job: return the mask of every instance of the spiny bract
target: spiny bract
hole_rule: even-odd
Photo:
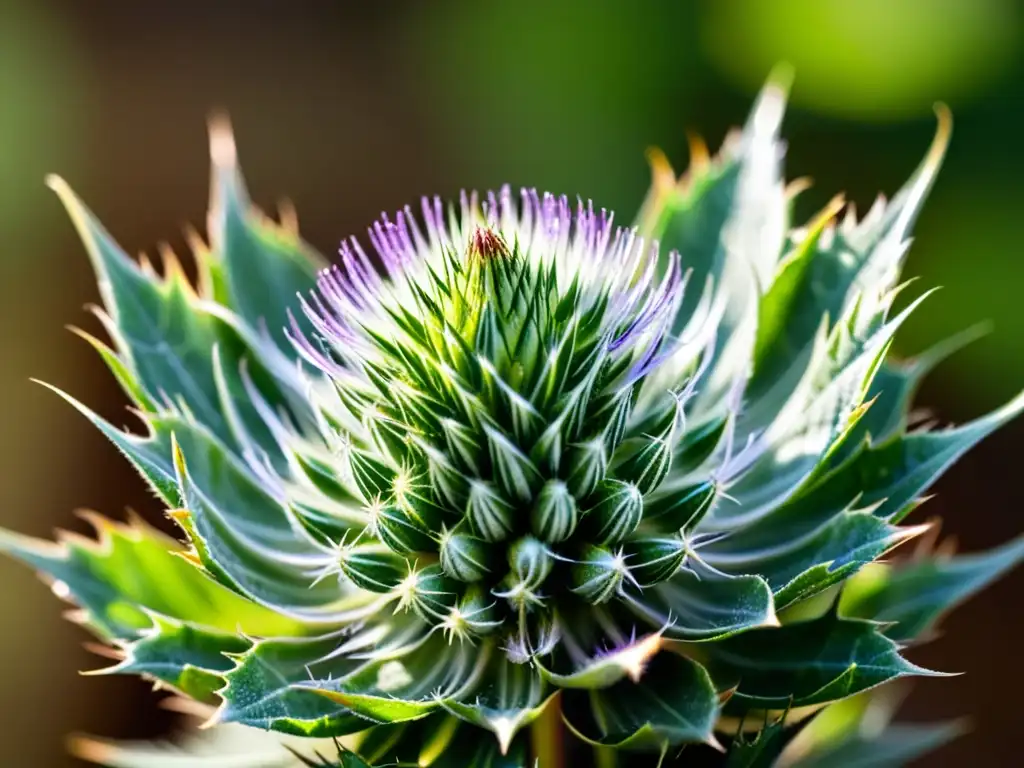
[[[835,200],[805,228],[789,229],[789,213],[798,190],[781,179],[783,89],[769,84],[744,131],[732,134],[713,163],[695,144],[693,169],[681,180],[655,155],[655,183],[634,227],[617,229],[608,211],[531,190],[467,196],[448,209],[435,197],[372,226],[370,254],[354,239],[343,242],[336,266],[328,266],[285,227],[253,213],[236,167],[234,140],[223,121],[212,129],[214,176],[208,246],[193,238],[201,282],[196,294],[171,256],[163,276],[130,260],[61,181],[52,181],[83,236],[99,277],[113,349],[87,335],[135,404],[149,435],[123,433],[66,395],[138,467],[189,538],[186,550],[137,520],[122,526],[94,517],[99,545],[69,536],[56,546],[5,532],[3,548],[50,576],[57,592],[81,605],[81,620],[124,654],[114,672],[143,674],[200,701],[221,700],[214,719],[301,736],[340,737],[367,763],[522,765],[529,759],[521,730],[549,707],[559,706],[571,731],[592,744],[660,751],[688,743],[720,744],[716,737],[787,711],[805,711],[922,670],[900,656],[900,646],[928,629],[940,612],[1013,565],[1024,553],[1024,540],[977,561],[925,558],[926,571],[906,581],[897,568],[835,599],[837,585],[927,526],[900,526],[935,477],[972,445],[1022,409],[1024,398],[962,428],[908,431],[908,403],[919,379],[946,348],[907,364],[885,360],[893,335],[920,299],[893,313],[909,231],[937,170],[950,130],[945,112],[931,153],[901,192],[858,221]],[[752,743],[743,735],[732,740],[735,766]]]

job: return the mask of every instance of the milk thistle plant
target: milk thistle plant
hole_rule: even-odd
[[[964,427],[916,428],[907,413],[917,382],[958,340],[908,362],[887,357],[893,335],[924,296],[893,312],[911,227],[937,172],[951,129],[944,109],[932,150],[901,191],[859,219],[837,197],[805,227],[790,227],[792,203],[804,187],[781,176],[784,88],[773,80],[763,91],[745,128],[730,135],[715,159],[694,141],[690,171],[678,180],[661,154],[652,153],[654,183],[634,224],[619,229],[600,207],[531,190],[464,195],[452,206],[432,197],[372,225],[368,245],[345,239],[333,266],[300,241],[290,215],[279,225],[256,213],[247,197],[226,121],[211,124],[213,182],[207,241],[191,238],[200,280],[194,290],[171,253],[161,272],[129,259],[61,179],[52,179],[92,258],[105,308],[97,311],[114,345],[84,334],[129,396],[146,434],[123,431],[62,392],[135,465],[182,531],[182,544],[135,518],[120,524],[89,513],[99,541],[61,533],[56,544],[3,532],[1,548],[38,570],[119,658],[106,672],[141,675],[172,691],[210,724],[178,764],[158,747],[78,742],[81,755],[110,766],[532,766],[660,764],[706,758],[727,766],[896,765],[943,742],[956,726],[889,727],[894,680],[933,673],[906,660],[903,649],[928,635],[940,615],[1024,557],[1024,538],[984,555],[953,556],[908,519],[933,481],[965,451],[1024,409],[1024,396]]]

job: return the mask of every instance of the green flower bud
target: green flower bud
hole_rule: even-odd
[[[602,432],[603,441],[612,451],[620,443],[625,433],[634,400],[634,387],[628,387],[614,392],[601,406],[597,411],[594,418],[605,422]]]
[[[657,488],[670,470],[672,458],[672,442],[666,437],[646,437],[642,446],[615,467],[615,476],[631,481],[644,496]]]
[[[454,579],[465,582],[477,582],[489,573],[492,554],[490,544],[467,533],[457,532],[443,532],[440,543],[440,564],[446,575]]]
[[[709,480],[683,489],[670,491],[645,500],[645,512],[644,519],[661,530],[674,532],[682,530],[689,530],[696,526],[708,511],[717,495],[717,486],[713,481]]]
[[[408,563],[405,558],[381,544],[360,544],[346,547],[340,551],[339,564],[340,570],[358,587],[372,592],[386,593],[398,586],[409,573]]]
[[[443,629],[455,637],[481,637],[491,634],[501,626],[502,622],[501,612],[494,598],[476,584],[468,588],[455,607],[451,609],[442,623]]]
[[[554,559],[545,544],[530,535],[515,542],[509,547],[508,556],[509,564],[516,578],[517,582],[532,590],[540,586],[550,574],[554,564]]]
[[[478,472],[484,455],[483,450],[473,431],[453,419],[448,418],[441,421],[441,425],[448,451],[448,455],[452,457],[462,470],[469,472]]]
[[[403,465],[409,456],[409,445],[407,437],[407,431],[401,423],[376,413],[366,420],[366,425],[374,442],[381,454],[388,457],[397,466]]]
[[[562,458],[564,443],[563,424],[561,419],[555,419],[544,431],[537,440],[529,454],[532,461],[536,466],[546,471],[549,475],[554,476],[558,474]]]
[[[393,499],[399,505],[418,521],[421,527],[432,532],[440,530],[446,522],[451,522],[458,517],[450,508],[439,503],[435,500],[433,491],[428,485],[409,482],[403,473],[399,473],[393,484]]]
[[[332,500],[347,504],[358,503],[358,499],[351,489],[342,483],[337,476],[335,468],[315,457],[296,452],[294,457],[303,473],[320,493]]]
[[[685,433],[676,449],[673,461],[674,466],[678,467],[683,473],[701,466],[710,458],[714,451],[719,445],[729,421],[725,416],[711,421]]]
[[[432,564],[421,569],[410,572],[398,587],[400,597],[399,607],[405,609],[411,608],[415,613],[428,622],[439,622],[444,620],[454,606],[458,603],[460,591],[458,583],[447,577],[438,564]]]
[[[436,551],[437,544],[430,532],[417,517],[408,510],[395,505],[376,506],[371,509],[371,527],[379,539],[393,551],[403,556],[418,552]]]
[[[541,474],[527,456],[506,436],[499,430],[485,424],[483,428],[490,448],[490,457],[496,481],[507,498],[527,502],[532,498],[534,490],[541,484]]]
[[[630,573],[640,587],[647,587],[666,580],[673,576],[685,562],[688,552],[686,545],[681,538],[673,536],[640,538],[627,542],[624,547],[624,552]]]
[[[575,499],[564,482],[557,480],[549,480],[542,488],[534,502],[531,512],[531,529],[541,540],[552,543],[565,540],[572,534],[578,524],[578,512]]]
[[[514,529],[515,510],[499,493],[492,484],[481,480],[471,480],[469,488],[469,493],[466,508],[466,516],[476,534],[486,541],[495,542],[507,539]]]
[[[494,590],[493,595],[505,599],[514,611],[532,610],[544,604],[544,598],[534,587],[522,581],[513,573],[509,573],[501,584],[503,588]]]
[[[573,444],[568,451],[568,476],[566,481],[569,488],[576,497],[581,499],[589,495],[604,478],[608,468],[608,459],[606,445],[601,437],[597,437],[585,442]]]
[[[459,509],[465,504],[469,490],[469,484],[466,477],[452,462],[445,453],[422,439],[414,438],[417,446],[422,453],[427,465],[427,475],[430,485],[439,501],[445,501],[451,508]]]
[[[628,573],[625,558],[621,553],[616,554],[607,548],[587,545],[580,560],[575,563],[571,570],[571,591],[579,595],[591,604],[600,604],[608,601],[620,590],[622,582]]]
[[[622,541],[634,531],[639,524],[644,514],[644,505],[642,496],[638,488],[633,484],[614,479],[607,479],[601,483],[587,501],[593,505],[584,514],[585,524],[591,540],[599,544],[614,544]]]
[[[378,457],[358,449],[350,451],[349,459],[353,478],[362,496],[367,503],[371,503],[378,498],[386,498],[391,494],[392,486],[396,473],[394,469]]]

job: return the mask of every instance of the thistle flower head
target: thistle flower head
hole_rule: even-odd
[[[99,545],[70,537],[55,546],[4,532],[0,546],[48,575],[83,609],[78,616],[123,657],[110,671],[144,674],[197,699],[219,701],[215,719],[301,736],[348,737],[363,761],[432,764],[455,740],[482,764],[527,765],[526,743],[518,734],[549,706],[559,706],[574,735],[601,746],[661,749],[687,743],[719,744],[716,735],[775,712],[812,708],[920,670],[899,649],[966,592],[940,570],[912,577],[932,585],[926,609],[908,595],[898,568],[881,581],[858,582],[858,571],[928,527],[900,525],[950,461],[1024,408],[1024,397],[963,428],[907,430],[913,388],[939,352],[908,365],[886,357],[894,332],[920,300],[892,314],[911,225],[932,183],[949,134],[946,114],[930,154],[901,191],[859,220],[836,200],[805,227],[790,227],[792,196],[781,177],[782,90],[769,84],[745,129],[679,181],[656,155],[655,183],[635,223],[619,228],[604,209],[535,191],[464,194],[456,206],[431,198],[372,225],[366,245],[349,238],[330,267],[288,228],[273,224],[250,208],[226,125],[213,130],[214,181],[208,245],[197,240],[198,292],[171,260],[163,277],[129,259],[61,181],[54,184],[83,236],[99,277],[115,349],[87,336],[132,399],[149,435],[126,434],[67,396],[138,468],[183,530],[187,545],[166,539],[138,520],[124,527],[98,519]],[[1024,553],[1020,542],[969,564],[974,589],[1015,563]],[[809,600],[838,590],[843,597],[829,609]]]
[[[525,189],[517,205],[508,187],[480,202],[476,194],[463,195],[460,208],[446,213],[439,198],[422,201],[422,226],[407,209],[371,228],[372,256],[354,239],[342,244],[339,263],[322,271],[316,292],[302,306],[317,333],[306,336],[294,321],[291,335],[300,353],[338,389],[332,420],[353,426],[348,454],[332,468],[356,488],[369,513],[368,534],[386,544],[397,557],[438,561],[454,595],[472,583],[495,599],[494,619],[479,628],[452,619],[461,610],[454,604],[444,613],[424,612],[422,619],[464,637],[478,630],[511,632],[520,640],[530,635],[528,624],[555,622],[560,604],[592,591],[584,574],[608,561],[607,576],[598,575],[604,602],[632,582],[621,546],[643,520],[643,495],[653,493],[668,473],[672,450],[680,439],[678,402],[668,390],[650,399],[664,412],[653,434],[631,428],[630,415],[646,379],[662,360],[686,347],[669,329],[684,294],[678,253],[659,258],[657,243],[647,243],[634,229],[614,228],[612,214]]]

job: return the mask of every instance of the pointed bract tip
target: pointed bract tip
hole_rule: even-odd
[[[661,650],[663,643],[663,638],[660,632],[649,636],[629,647],[617,652],[616,661],[634,683],[638,683],[646,670],[647,663]]]
[[[975,324],[937,343],[907,362],[914,376],[922,377],[928,374],[938,365],[954,354],[960,351],[969,345],[991,334],[994,330],[994,323],[988,320]]]
[[[847,204],[845,193],[839,193],[833,196],[822,211],[821,215],[826,221],[838,215]]]
[[[83,648],[93,654],[111,661],[120,662],[124,661],[126,657],[124,651],[118,648],[95,642],[84,642]]]
[[[188,698],[183,695],[175,695],[160,700],[157,704],[158,708],[168,711],[204,720],[209,718],[216,711],[215,707]]]
[[[117,757],[118,749],[112,744],[89,737],[80,735],[72,735],[67,738],[66,745],[68,752],[75,757],[85,761],[102,765],[110,764]]]
[[[225,700],[221,705],[216,708],[204,721],[198,724],[198,729],[203,730],[208,730],[225,722],[223,719],[224,713],[227,708],[227,703]]]
[[[92,509],[88,508],[75,508],[72,513],[77,517],[91,525],[98,533],[109,532],[119,530],[120,526],[115,521]]]
[[[499,744],[499,752],[504,756],[508,754],[512,741],[516,734],[517,730],[516,725],[509,718],[499,718],[494,721],[493,726],[494,732]]]
[[[809,176],[796,177],[786,185],[784,189],[784,195],[789,201],[812,188],[814,183],[813,178]]]
[[[226,112],[218,110],[211,113],[208,123],[211,162],[218,167],[234,167],[237,163],[237,151],[230,120]]]
[[[749,116],[744,132],[748,138],[758,142],[768,141],[775,143],[784,117],[789,88],[789,82],[783,76],[777,75],[773,69],[773,73],[762,89]]]
[[[295,206],[291,200],[287,199],[281,199],[278,204],[278,216],[280,225],[283,230],[289,234],[295,236],[299,236],[299,231],[298,214]]]
[[[666,192],[671,190],[676,181],[676,175],[665,153],[659,147],[651,146],[645,151],[645,156],[651,169],[652,179],[652,186],[659,192]]]
[[[50,173],[45,176],[44,184],[59,195],[66,193],[64,192],[70,193],[70,187],[64,179],[59,174]]]
[[[121,659],[111,665],[94,669],[85,670],[81,670],[77,673],[83,677],[92,677],[105,676],[117,673],[125,667],[127,659]]]
[[[785,61],[779,61],[771,70],[767,78],[766,88],[771,88],[776,89],[783,98],[787,97],[795,78],[795,69],[793,65]]]
[[[702,136],[693,131],[687,131],[687,140],[690,156],[690,172],[701,172],[710,166],[710,152],[706,143]]]
[[[187,470],[184,455],[176,436],[173,432],[171,435],[171,443],[172,461],[177,475],[179,483],[183,483],[186,477]]]
[[[705,739],[704,743],[720,753],[727,753],[725,748],[712,732],[708,734],[707,738]]]
[[[84,227],[86,215],[81,202],[64,178],[56,174],[48,174],[45,178],[45,184],[56,194],[71,216],[77,227]]]
[[[906,662],[907,668],[906,674],[922,677],[947,678],[958,677],[965,675],[966,673],[962,671],[954,672],[946,672],[925,667],[910,662]]]
[[[894,534],[894,541],[892,549],[906,542],[916,538],[932,530],[935,526],[935,521],[931,520],[917,525],[900,527]]]
[[[1024,389],[1007,403],[992,414],[992,418],[998,423],[1004,423],[1020,415],[1024,410]]]
[[[939,102],[934,105],[934,111],[938,121],[936,132],[926,160],[932,164],[938,164],[942,159],[948,146],[951,137],[953,125],[952,111],[945,103]]]

